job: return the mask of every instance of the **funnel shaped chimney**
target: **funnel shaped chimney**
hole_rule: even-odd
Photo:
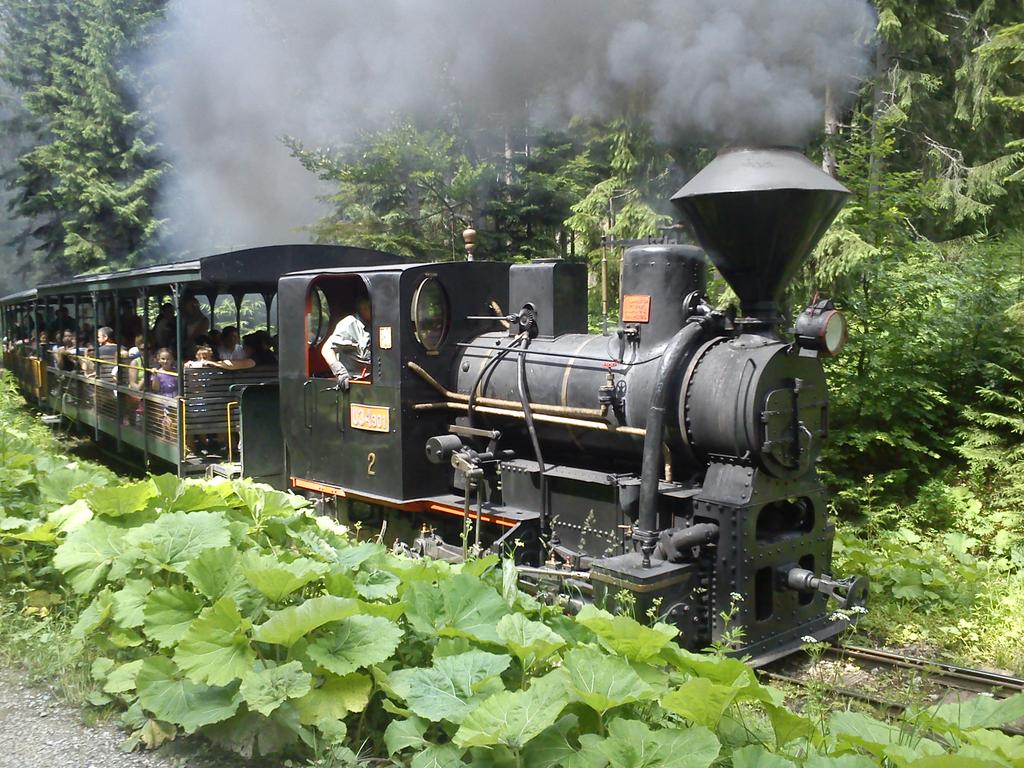
[[[773,322],[779,318],[779,300],[785,288],[832,222],[850,193],[846,188],[821,170],[801,153],[795,150],[738,148],[722,152],[671,198],[673,203],[691,223],[697,237],[708,256],[739,298],[743,314]]]

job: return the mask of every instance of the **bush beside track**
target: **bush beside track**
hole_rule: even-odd
[[[589,608],[573,619],[517,590],[515,567],[492,556],[457,566],[396,556],[374,541],[358,541],[330,520],[313,515],[303,499],[253,483],[184,481],[168,474],[128,483],[105,468],[68,458],[5,382],[0,397],[0,572],[6,618],[72,628],[65,640],[91,661],[89,704],[116,708],[129,734],[127,745],[153,748],[181,733],[198,734],[241,755],[286,755],[340,766],[373,756],[416,768],[467,765],[704,768],[714,763],[750,768],[973,765],[1024,766],[1024,741],[989,729],[1024,716],[1024,695],[999,702],[985,698],[908,713],[901,721],[885,722],[859,712],[835,712],[826,718],[805,716],[787,708],[779,691],[761,684],[744,663],[718,654],[693,655],[674,644],[675,629]]]

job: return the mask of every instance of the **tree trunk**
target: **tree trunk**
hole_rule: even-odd
[[[831,86],[826,88],[824,110],[824,126],[825,136],[822,167],[824,171],[834,178],[838,178],[838,170],[834,147],[835,137],[838,131],[838,118]]]
[[[869,167],[869,189],[872,199],[878,190],[881,171],[881,158],[879,157],[880,131],[879,125],[885,105],[885,85],[891,61],[890,52],[888,46],[884,40],[880,40],[876,48],[872,111],[871,136],[872,146]]]

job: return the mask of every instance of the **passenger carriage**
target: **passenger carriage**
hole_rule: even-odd
[[[401,257],[366,249],[324,245],[283,245],[238,250],[180,262],[122,271],[83,275],[1,298],[0,303],[5,367],[13,373],[23,394],[53,417],[90,434],[100,444],[136,458],[146,466],[168,465],[184,476],[212,472],[230,475],[243,474],[279,484],[282,470],[265,459],[280,454],[281,427],[276,409],[277,365],[264,365],[240,371],[183,367],[191,340],[181,306],[195,297],[212,329],[234,324],[242,334],[264,329],[271,337],[277,334],[277,282],[282,275],[302,270],[371,266],[402,261]],[[172,305],[175,319],[166,341],[174,353],[175,371],[159,371],[150,363],[132,366],[126,356],[127,335],[153,328],[163,304]],[[52,349],[65,327],[74,327],[77,339],[73,354],[56,355]],[[191,449],[200,435],[220,435],[224,451],[207,455]],[[119,344],[117,353],[100,354],[98,332],[102,326],[110,326]],[[241,428],[248,413],[259,428]],[[153,385],[158,376],[164,380],[161,392]]]

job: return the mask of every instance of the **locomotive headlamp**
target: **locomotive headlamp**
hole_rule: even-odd
[[[801,347],[816,350],[827,356],[836,356],[841,352],[847,341],[848,332],[845,317],[835,309],[831,299],[824,299],[813,303],[799,315],[796,321],[795,331],[797,344]]]

